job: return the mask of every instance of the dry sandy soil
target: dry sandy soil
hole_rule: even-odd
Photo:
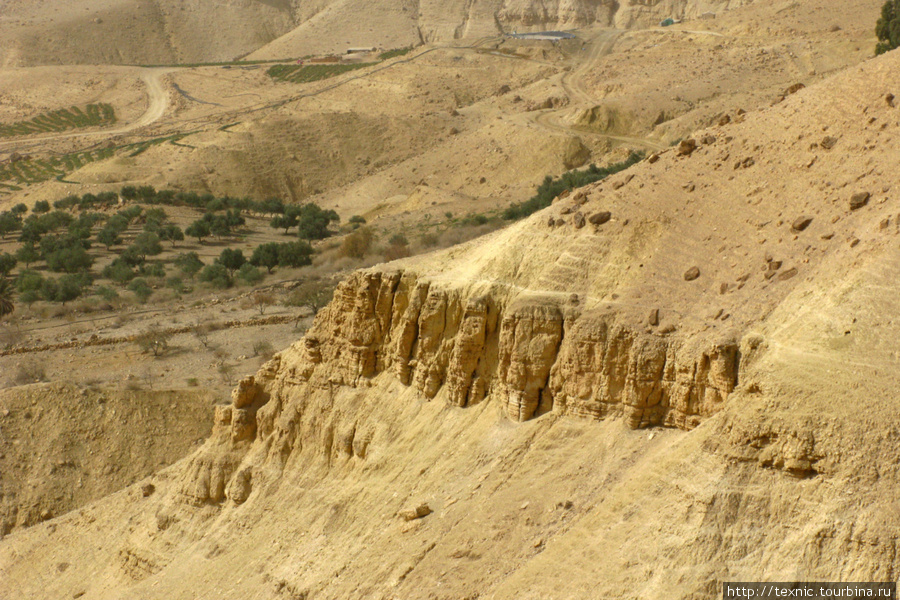
[[[3,478],[7,536],[0,543],[0,596],[47,598],[714,598],[724,580],[896,580],[898,569],[896,386],[900,210],[895,188],[900,126],[899,56],[870,57],[879,2],[727,3],[732,10],[667,28],[612,30],[559,15],[532,20],[521,7],[502,24],[580,26],[578,39],[557,44],[489,37],[492,6],[472,2],[462,28],[452,9],[436,20],[423,2],[413,15],[374,5],[371,22],[399,45],[412,30],[429,42],[402,58],[309,85],[275,82],[260,68],[31,67],[1,70],[4,121],[71,104],[110,102],[121,116],[115,129],[0,142],[0,153],[37,156],[187,133],[132,157],[120,153],[56,180],[5,192],[0,208],[134,183],[260,198],[273,194],[367,217],[381,236],[438,231],[460,215],[495,212],[528,197],[544,176],[643,149],[649,158],[627,171],[568,195],[530,218],[461,245],[353,273],[300,341],[286,308],[266,313],[289,322],[261,324],[243,300],[198,296],[196,305],[171,301],[120,321],[83,316],[22,323],[29,345],[76,340],[72,347],[0,356],[2,374],[36,356],[49,376],[97,389],[21,386],[0,395],[0,427],[7,436],[0,459],[46,487]],[[90,460],[90,443],[72,454],[79,473],[94,476],[88,490],[67,495],[77,479],[53,479],[66,459],[67,430],[82,431],[103,394],[130,418],[100,423],[82,437],[121,439],[120,455],[146,443],[139,415],[160,427],[203,412],[194,429],[173,432],[141,461]],[[127,341],[90,345],[91,340],[213,319],[236,322],[210,336],[242,376],[263,362],[249,350],[260,337],[283,349],[227,396],[215,353],[188,331],[177,334],[172,355],[155,360]],[[257,56],[303,49],[354,3],[324,4]],[[670,2],[649,11],[608,12],[601,25],[654,21]],[[36,450],[22,441],[47,426],[54,433]],[[688,17],[727,4],[687,3]],[[51,103],[52,77],[72,83]],[[72,413],[51,409],[56,397],[79,405]],[[209,395],[189,389],[193,377]]]

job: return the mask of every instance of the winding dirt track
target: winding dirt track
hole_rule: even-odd
[[[169,104],[169,93],[161,81],[164,75],[174,70],[170,68],[147,68],[140,71],[140,78],[146,86],[148,97],[148,108],[140,118],[133,122],[116,128],[85,132],[73,132],[18,138],[14,140],[0,142],[0,148],[11,146],[20,147],[31,142],[45,142],[60,139],[72,138],[103,137],[122,134],[150,125],[162,117],[168,108]]]
[[[549,109],[521,114],[520,119],[554,133],[574,134],[640,146],[653,151],[665,150],[666,145],[646,138],[607,134],[573,127],[565,122],[564,117],[572,115],[576,110],[590,108],[596,105],[599,101],[592,97],[584,84],[585,75],[597,66],[601,59],[612,54],[615,44],[624,33],[620,31],[604,30],[586,42],[591,44],[588,56],[578,67],[564,74],[559,81],[561,86],[571,101],[569,105],[559,109]]]

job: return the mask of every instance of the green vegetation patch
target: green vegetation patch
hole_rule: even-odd
[[[406,48],[401,48],[389,50],[384,52],[379,55],[379,60],[383,60],[382,61],[404,56],[413,50],[413,47],[404,47]]]
[[[74,106],[67,109],[61,109],[41,114],[28,121],[22,121],[10,124],[0,124],[0,138],[59,132],[81,128],[105,126],[115,124],[117,120],[112,106],[108,104],[88,104],[84,109]]]
[[[301,65],[290,65],[284,64],[276,65],[268,69],[267,74],[275,80],[296,83],[309,83],[334,77],[355,70],[372,66],[378,63],[356,63],[354,64],[323,64]]]
[[[887,0],[882,7],[881,15],[876,24],[876,35],[879,41],[876,47],[876,54],[882,54],[886,52],[900,47],[900,0]]]
[[[602,168],[592,165],[587,169],[568,171],[558,178],[546,177],[534,196],[525,202],[513,204],[503,212],[503,218],[507,220],[516,220],[524,218],[551,205],[553,199],[565,191],[575,189],[604,179],[610,175],[620,172],[641,161],[644,157],[643,153],[632,152],[626,160]]]
[[[115,148],[103,148],[103,149],[78,152],[46,158],[22,160],[0,165],[0,185],[11,187],[34,184],[56,178],[60,178],[71,172],[76,170],[87,164],[112,157],[115,152]]]

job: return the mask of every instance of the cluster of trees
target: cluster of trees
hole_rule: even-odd
[[[184,231],[185,235],[198,238],[198,243],[202,243],[203,239],[211,235],[220,239],[232,235],[236,229],[245,224],[245,219],[237,209],[230,209],[224,214],[217,214],[213,212],[207,212],[199,219],[191,223]]]
[[[307,240],[319,240],[330,236],[329,225],[334,222],[339,222],[340,218],[334,210],[324,210],[314,203],[309,203],[304,205],[291,205],[284,207],[282,212],[273,217],[270,223],[271,227],[277,229],[284,229],[286,235],[293,226],[298,228],[298,237]]]
[[[265,268],[269,274],[277,267],[299,267],[311,265],[314,251],[311,245],[304,241],[283,243],[267,243],[256,247],[249,259],[244,255],[242,250],[225,248],[212,265],[201,266],[198,279],[217,288],[231,287],[237,281],[247,285],[255,285],[265,277],[259,267]],[[193,259],[192,268],[198,268],[197,260]]]
[[[503,212],[503,218],[507,220],[518,220],[526,217],[549,206],[557,196],[567,190],[572,190],[606,178],[610,175],[623,171],[643,159],[644,153],[632,152],[625,161],[607,166],[602,168],[592,164],[588,169],[568,171],[558,178],[547,176],[537,190],[535,195],[525,202],[513,204]]]
[[[257,202],[245,199],[156,190],[149,186],[127,186],[120,191],[123,198],[136,202],[111,215],[90,211],[95,208],[107,209],[119,204],[119,194],[112,193],[73,195],[54,202],[38,201],[29,216],[27,206],[20,204],[0,214],[0,237],[18,234],[19,247],[14,253],[0,253],[0,275],[6,302],[11,303],[12,289],[17,290],[21,300],[28,303],[40,300],[64,303],[82,296],[93,284],[95,276],[91,271],[95,260],[89,251],[95,243],[117,253],[115,259],[104,267],[99,275],[132,292],[143,303],[152,295],[154,288],[164,284],[178,293],[186,290],[184,278],[196,279],[222,289],[240,283],[248,285],[256,284],[277,267],[300,267],[311,264],[314,251],[308,240],[320,240],[330,235],[329,226],[340,220],[334,211],[324,210],[314,204],[287,205],[276,197]],[[212,264],[205,264],[196,252],[181,253],[171,261],[177,272],[167,275],[166,263],[151,259],[163,252],[163,243],[170,243],[174,247],[188,235],[202,243],[208,236],[225,237],[233,234],[246,223],[244,211],[271,216],[273,226],[288,232],[295,227],[300,241],[261,244],[248,258],[241,250],[226,248]],[[186,205],[206,211],[201,217],[182,230],[158,204]],[[109,301],[119,296],[113,287],[101,286],[94,292]],[[48,277],[31,267],[42,260],[49,271],[63,274],[58,277]],[[140,226],[140,231],[127,242],[126,232]],[[22,267],[13,281],[8,278],[17,266]]]
[[[876,54],[881,54],[900,47],[900,0],[887,0],[883,6],[881,15],[876,24],[876,35],[879,41],[876,47]]]

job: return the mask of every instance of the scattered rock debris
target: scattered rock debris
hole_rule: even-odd
[[[429,515],[433,512],[427,503],[423,503],[412,509],[400,511],[399,516],[406,521],[411,521],[423,518]]]
[[[792,228],[794,231],[801,232],[805,230],[812,222],[812,217],[806,216],[799,216],[792,224]]]
[[[837,137],[827,136],[819,143],[821,148],[828,150],[832,149],[836,145],[838,141]]]
[[[681,141],[677,149],[677,153],[682,156],[689,156],[696,150],[697,146],[697,142],[692,138],[688,138]]]
[[[851,211],[857,210],[867,205],[871,196],[870,192],[859,192],[852,195],[849,202]]]
[[[590,216],[588,219],[589,222],[594,225],[601,225],[607,222],[611,219],[611,213],[607,211],[601,211]]]

